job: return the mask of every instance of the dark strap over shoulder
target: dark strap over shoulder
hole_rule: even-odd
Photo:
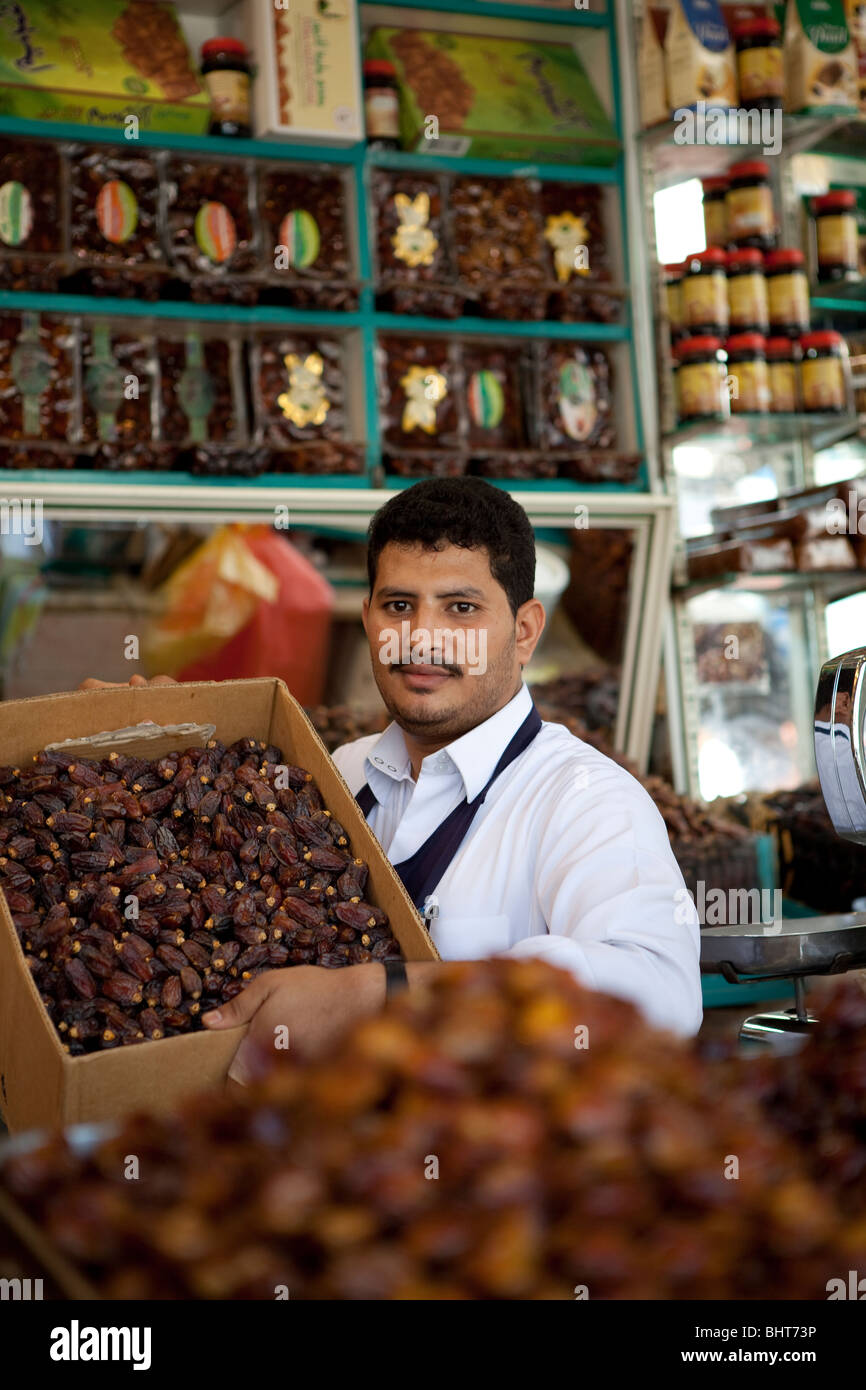
[[[461,845],[490,788],[503,771],[527,748],[542,727],[541,717],[533,704],[530,712],[506,747],[487,783],[471,802],[464,798],[411,857],[393,866],[419,911],[423,911],[424,902],[441,880]],[[377,803],[369,784],[364,784],[355,797],[366,818]]]

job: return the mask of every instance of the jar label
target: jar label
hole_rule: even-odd
[[[767,280],[770,322],[773,327],[799,327],[808,326],[810,322],[810,305],[807,280],[804,274],[799,271],[795,273],[773,276]]]
[[[728,320],[728,309],[726,279],[724,272],[720,270],[711,274],[689,275],[682,281],[682,314],[684,327],[694,328],[705,325],[715,325],[726,327]]]
[[[723,399],[723,372],[721,364],[717,362],[684,363],[677,368],[676,383],[679,417],[685,419],[696,416],[713,416],[726,413],[726,403]]]
[[[250,109],[250,74],[234,70],[214,70],[204,75],[214,120],[239,123],[248,125]]]
[[[842,410],[845,406],[845,384],[843,366],[840,359],[832,357],[807,359],[802,362],[802,383],[804,408],[808,410]]]
[[[783,57],[781,47],[771,46],[747,49],[738,54],[740,97],[743,105],[749,101],[769,97],[782,97],[784,88]]]
[[[288,267],[306,268],[315,262],[319,255],[321,242],[318,224],[312,214],[303,209],[296,209],[288,213],[282,220],[279,230],[280,245],[286,248]]]
[[[195,240],[201,251],[212,262],[218,264],[224,263],[231,255],[237,245],[237,234],[234,220],[229,210],[224,204],[217,202],[205,202],[199,209],[196,215],[194,227]]]
[[[764,412],[769,410],[771,398],[767,363],[762,360],[728,363],[728,371],[733,380],[731,392],[731,408],[735,413],[752,412]]]
[[[472,374],[468,385],[467,396],[469,413],[473,423],[478,427],[488,429],[495,429],[503,419],[505,408],[505,397],[502,385],[496,373],[491,370],[481,370]]]
[[[679,329],[682,325],[682,300],[681,283],[675,283],[666,285],[666,307],[668,320],[672,329]]]
[[[103,185],[97,197],[95,210],[97,223],[100,233],[110,243],[120,245],[127,241],[135,232],[138,221],[138,204],[134,193],[127,183],[121,180],[111,180]]]
[[[794,362],[768,362],[768,371],[771,401],[771,409],[775,412],[793,413],[797,411],[797,371]]]
[[[839,265],[855,270],[858,265],[858,235],[856,218],[848,212],[844,214],[823,216],[817,219],[818,266]]]
[[[728,190],[726,204],[728,235],[731,240],[736,241],[753,236],[771,236],[775,228],[775,220],[771,190],[767,185],[762,185]]]
[[[731,276],[727,282],[730,323],[731,327],[764,326],[768,324],[768,309],[766,285],[763,274],[759,273]]]
[[[559,371],[559,386],[558,409],[563,428],[568,437],[577,441],[588,439],[592,434],[598,418],[594,377],[591,369],[581,362],[572,360],[565,363]]]
[[[380,89],[367,89],[364,102],[366,131],[368,138],[382,138],[395,139],[399,138],[399,102],[396,90],[384,88]]]
[[[31,196],[26,186],[17,181],[7,181],[0,188],[0,241],[9,246],[17,246],[23,243],[30,234],[33,226],[33,213]]]
[[[704,200],[703,209],[706,239],[708,246],[725,246],[727,242],[727,216],[725,198]]]

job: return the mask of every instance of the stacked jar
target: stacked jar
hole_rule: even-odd
[[[812,206],[815,233],[816,277],[820,284],[831,284],[843,282],[858,282],[861,278],[859,268],[859,238],[857,216],[857,201],[855,193],[849,190],[834,190],[825,195],[814,199]]]

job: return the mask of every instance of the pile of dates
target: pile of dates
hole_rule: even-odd
[[[86,1154],[73,1151],[62,1136],[5,1162],[1,1180],[61,1252],[108,1298],[319,1299],[825,1299],[828,1280],[866,1258],[866,1230],[850,1222],[810,1177],[801,1151],[770,1125],[736,1079],[724,1089],[695,1049],[647,1026],[632,1005],[579,987],[572,977],[541,962],[500,960],[442,965],[429,989],[410,991],[349,1031],[331,1056],[307,1064],[289,1058],[236,1101],[220,1093],[199,1097],[176,1117],[133,1117]],[[138,1180],[127,1179],[129,1155],[138,1157]]]
[[[369,870],[362,860],[353,858],[345,830],[325,806],[309,772],[284,762],[280,749],[246,738],[228,747],[219,742],[152,760],[113,753],[100,760],[76,758],[59,751],[40,751],[29,768],[0,767],[0,883],[31,972],[47,1011],[71,1055],[189,1032],[201,1026],[201,1014],[232,998],[263,970],[304,963],[336,968],[401,955],[383,911],[363,900]]]

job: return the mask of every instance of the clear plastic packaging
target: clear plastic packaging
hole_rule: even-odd
[[[50,292],[56,290],[64,269],[66,247],[63,188],[63,160],[57,144],[1,138],[0,143],[0,290]]]
[[[259,240],[256,222],[253,169],[250,161],[196,159],[173,156],[166,163],[164,235],[167,255],[173,271],[195,301],[254,304],[259,294],[255,276],[259,257]]]
[[[308,166],[280,164],[259,165],[256,171],[263,285],[262,298],[275,298],[294,307],[353,312],[358,308],[358,287],[348,217],[349,188],[346,172],[338,169],[319,171]]]
[[[160,235],[160,158],[143,150],[102,146],[73,146],[69,152],[70,242],[73,278],[67,289],[157,300],[168,278],[168,268]]]

